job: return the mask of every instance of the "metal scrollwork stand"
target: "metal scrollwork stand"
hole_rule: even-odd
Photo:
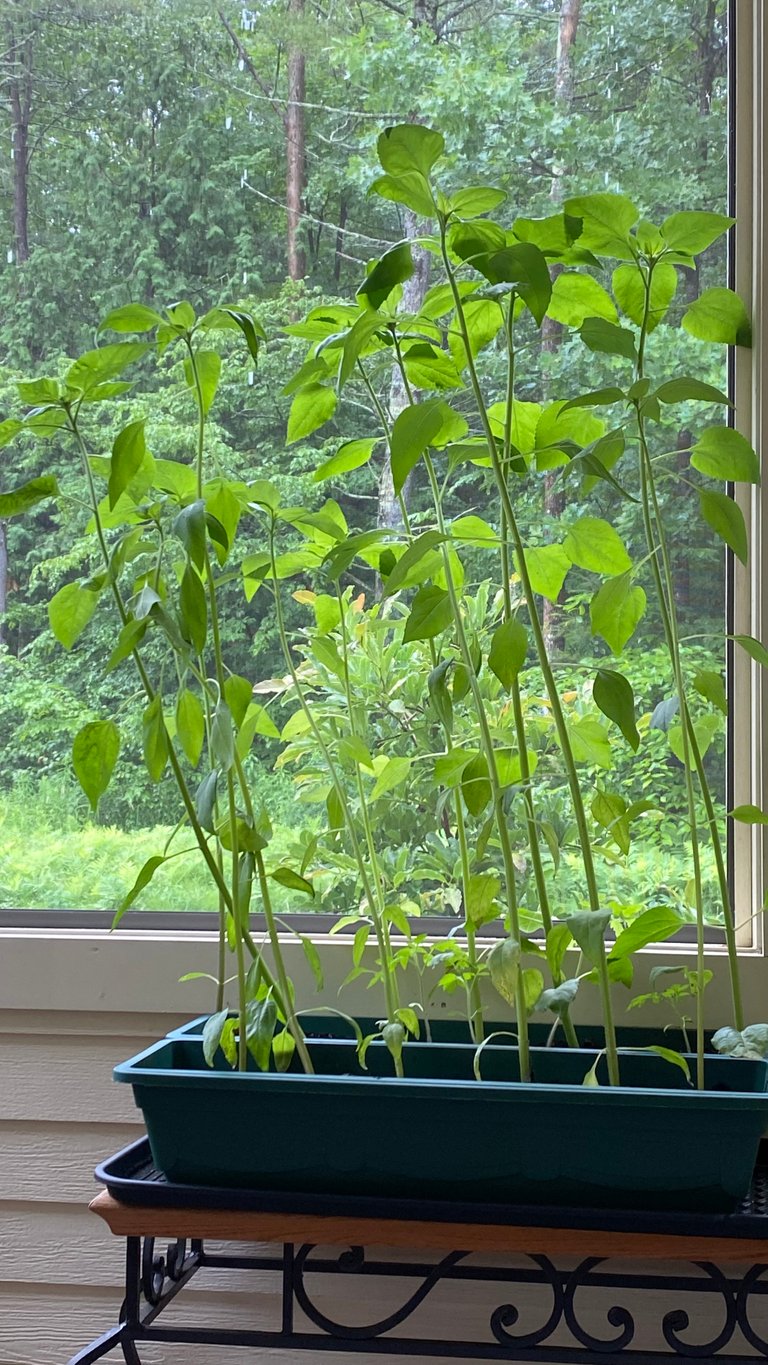
[[[331,1257],[320,1256],[312,1244],[283,1243],[281,1256],[208,1254],[202,1241],[175,1241],[158,1253],[154,1237],[126,1237],[126,1293],[118,1324],[72,1358],[68,1365],[89,1365],[120,1349],[126,1365],[142,1365],[139,1348],[144,1343],[228,1346],[467,1360],[527,1361],[544,1365],[667,1365],[676,1358],[703,1365],[722,1357],[723,1365],[753,1365],[756,1358],[768,1359],[768,1340],[751,1321],[756,1302],[768,1294],[767,1265],[755,1265],[736,1279],[707,1260],[692,1262],[699,1274],[629,1273],[604,1268],[612,1263],[597,1257],[583,1258],[575,1268],[559,1269],[547,1255],[526,1255],[524,1266],[478,1265],[477,1255],[454,1250],[435,1263],[371,1260],[359,1245]],[[274,1271],[282,1290],[282,1321],[276,1330],[247,1329],[237,1326],[158,1325],[160,1315],[201,1268]],[[444,1281],[497,1283],[503,1300],[491,1313],[480,1340],[448,1340],[396,1334]],[[315,1301],[316,1284],[335,1276],[357,1281],[358,1293],[349,1297],[351,1303],[365,1302],[364,1285],[368,1277],[404,1278],[418,1283],[400,1307],[384,1317],[355,1326],[329,1316]],[[722,1327],[710,1340],[701,1341],[687,1310],[668,1305],[680,1293],[702,1303],[704,1294],[722,1301]],[[514,1286],[516,1299],[530,1309],[529,1287],[540,1286],[543,1323],[524,1331],[516,1330],[521,1311],[508,1295]],[[668,1350],[633,1348],[639,1324],[646,1333],[652,1316]],[[602,1295],[598,1312],[607,1329],[594,1331],[594,1316],[585,1315],[585,1302],[598,1290]],[[640,1310],[610,1300],[615,1294],[640,1293]],[[606,1312],[604,1292],[611,1291]]]

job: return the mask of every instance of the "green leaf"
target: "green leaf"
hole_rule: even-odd
[[[564,325],[580,328],[587,318],[601,318],[615,324],[617,316],[615,307],[608,293],[593,277],[573,272],[564,271],[555,279],[550,303],[547,310],[549,316]]]
[[[169,743],[162,708],[162,698],[158,692],[144,710],[142,720],[143,750],[146,767],[153,782],[157,782],[162,778],[168,759]]]
[[[563,981],[556,987],[542,991],[536,1004],[536,1012],[547,1010],[561,1017],[566,1014],[577,995],[580,983],[577,977]],[[570,942],[572,937],[566,925],[555,925],[551,933],[564,931],[566,942]]]
[[[379,772],[369,798],[372,802],[402,784],[408,777],[410,771],[411,761],[409,757],[394,756],[389,758]]]
[[[165,320],[160,313],[142,304],[130,303],[111,311],[100,324],[99,331],[110,330],[120,333],[132,333],[148,331],[162,325]]]
[[[753,660],[763,667],[768,668],[768,649],[759,641],[750,635],[740,634],[734,634],[727,637],[740,645]]]
[[[149,350],[149,343],[125,342],[105,346],[84,354],[68,369],[65,380],[68,387],[85,395],[97,385],[115,377]]]
[[[510,619],[497,627],[493,635],[488,658],[489,667],[507,691],[511,689],[525,663],[528,645],[527,632],[523,624],[516,619]]]
[[[591,804],[592,815],[598,824],[605,829],[624,855],[628,855],[631,844],[630,822],[627,815],[627,804],[621,796],[615,793],[598,790]]]
[[[213,310],[202,319],[200,325],[213,330],[225,328],[240,330],[246,341],[250,355],[254,361],[259,361],[260,343],[267,340],[266,333],[252,313],[245,309],[226,306],[222,306]]]
[[[506,200],[507,196],[505,191],[487,186],[473,186],[460,190],[450,198],[450,210],[460,218],[465,219],[477,217],[492,211]]]
[[[72,757],[75,774],[94,812],[97,808],[99,799],[107,789],[116,763],[120,748],[120,736],[117,726],[110,720],[89,722],[80,729],[73,742]]]
[[[447,674],[453,662],[449,659],[442,662],[432,669],[428,677],[428,690],[431,702],[439,719],[448,733],[452,732],[453,722],[453,704],[450,692],[447,685]]]
[[[181,580],[179,601],[182,628],[185,638],[190,642],[196,653],[200,654],[204,651],[207,634],[207,610],[205,589],[198,573],[192,563],[187,563]]]
[[[463,303],[463,311],[469,342],[469,348],[473,358],[498,335],[502,322],[502,312],[497,302],[489,299],[469,299]],[[465,344],[457,322],[454,318],[451,323],[448,334],[450,352],[459,369],[463,369],[468,362]]]
[[[141,641],[148,627],[148,619],[137,620],[130,617],[121,628],[117,644],[111,654],[104,672],[111,672],[121,662],[131,654]]]
[[[398,176],[414,170],[427,178],[439,158],[443,155],[445,144],[442,134],[419,123],[406,123],[386,128],[379,136],[377,142],[377,153],[383,169],[391,175]]]
[[[220,699],[214,710],[211,725],[211,752],[218,768],[227,773],[234,764],[235,751],[234,746],[234,733],[231,712],[226,702]]]
[[[200,349],[195,352],[194,363],[190,357],[186,358],[184,364],[185,377],[189,388],[193,390],[198,407],[202,413],[203,417],[207,416],[215,397],[221,373],[221,357],[214,351]]]
[[[373,451],[381,438],[377,437],[350,441],[344,443],[333,457],[321,464],[315,472],[313,476],[315,482],[319,482],[364,466],[370,459]]]
[[[692,377],[686,376],[662,384],[655,392],[654,397],[665,404],[671,404],[687,401],[697,401],[709,403],[723,404],[729,407],[734,407],[728,396],[713,386]]]
[[[631,574],[627,572],[607,580],[600,588],[590,603],[591,634],[601,636],[615,655],[619,655],[633,635],[646,610],[647,600],[643,587],[632,586]]]
[[[478,757],[477,752],[454,747],[448,752],[437,757],[434,764],[434,779],[437,784],[449,787],[456,787],[460,784],[463,771],[469,762]]]
[[[117,434],[112,448],[108,492],[110,509],[114,509],[119,498],[141,467],[147,454],[145,435],[145,420],[142,419],[131,423]]]
[[[409,347],[404,353],[403,357],[406,374],[411,386],[421,390],[443,390],[461,388],[463,384],[462,378],[452,357],[434,344],[426,342],[419,342]]]
[[[560,977],[565,954],[572,940],[572,936],[566,922],[553,925],[546,935],[546,953],[547,961],[554,981],[558,981]]]
[[[725,493],[713,493],[708,489],[700,489],[697,496],[701,506],[701,515],[707,523],[734,553],[744,566],[749,563],[749,542],[742,510],[737,503]]]
[[[657,906],[644,911],[631,921],[629,925],[619,933],[609,955],[610,960],[628,956],[652,944],[665,942],[683,927],[683,920],[670,906]]]
[[[605,950],[605,935],[610,925],[611,917],[610,911],[583,911],[568,916],[565,922],[573,938],[590,964],[594,966],[598,964]]]
[[[219,774],[218,769],[213,769],[206,776],[200,784],[195,797],[195,807],[198,820],[204,829],[210,833],[215,833],[214,815]]]
[[[541,326],[552,297],[553,287],[546,258],[541,250],[533,243],[521,242],[507,247],[493,254],[482,269],[492,283],[508,282],[515,285],[515,291],[528,307],[538,326]]]
[[[275,1029],[277,1022],[277,1009],[274,999],[269,996],[257,1001],[251,1000],[246,1004],[246,1038],[248,1050],[259,1070],[265,1072],[269,1069],[269,1063]]]
[[[713,670],[700,670],[694,675],[693,684],[696,691],[724,714],[728,714],[728,708],[723,677],[720,673]]]
[[[20,400],[24,405],[39,406],[50,404],[55,404],[60,400],[61,392],[59,381],[52,378],[41,378],[36,380],[18,382],[16,386]]]
[[[288,889],[298,891],[308,895],[314,900],[315,891],[311,882],[290,867],[283,865],[270,872],[270,877],[284,887]]]
[[[274,1034],[272,1040],[272,1051],[276,1069],[280,1074],[288,1071],[294,1056],[296,1048],[296,1042],[289,1030],[285,1028]]]
[[[449,594],[441,588],[432,585],[421,587],[416,593],[403,635],[403,642],[432,639],[448,628],[452,622],[453,616]]]
[[[718,213],[703,211],[680,211],[666,218],[661,227],[661,233],[668,248],[692,256],[696,256],[705,250],[734,224],[734,219]]]
[[[635,204],[625,196],[608,192],[599,192],[567,199],[564,206],[565,213],[570,217],[582,220],[582,231],[579,238],[579,245],[595,252],[630,260],[632,253],[628,240],[628,233],[640,216]]]
[[[403,204],[412,210],[417,215],[428,219],[434,216],[436,209],[435,202],[427,180],[419,171],[409,171],[397,176],[385,175],[378,178],[370,185],[368,194],[374,193],[389,201]]]
[[[621,265],[613,272],[612,285],[614,295],[623,313],[640,328],[643,324],[646,314],[646,287],[644,274],[636,264]],[[651,279],[647,329],[649,334],[662,322],[675,295],[678,285],[678,272],[670,262],[660,262],[655,265]]]
[[[68,650],[72,648],[93,615],[98,601],[99,593],[76,583],[71,583],[66,585],[57,592],[48,605],[49,622],[54,635],[61,645]]]
[[[654,1053],[662,1058],[666,1061],[678,1067],[682,1070],[689,1083],[691,1079],[689,1066],[685,1057],[676,1051],[659,1045],[649,1045],[642,1051],[648,1051]]]
[[[756,805],[750,804],[745,804],[737,807],[729,812],[729,818],[733,819],[741,823],[747,824],[768,825],[768,814]]]
[[[313,433],[333,416],[337,405],[337,393],[332,387],[320,384],[311,384],[297,393],[292,403],[289,415],[287,433],[287,443],[291,444]]]
[[[435,551],[445,540],[445,536],[438,531],[428,531],[417,537],[400,557],[390,572],[386,574],[383,589],[383,596],[390,596],[401,589],[418,585],[435,572],[442,564],[442,556]]]
[[[705,755],[710,747],[714,738],[722,729],[722,722],[720,716],[711,713],[707,713],[697,718],[693,723],[693,727],[701,757]],[[669,728],[667,734],[670,748],[681,763],[685,763],[682,725],[676,725]],[[691,754],[690,767],[695,765]]]
[[[709,342],[750,347],[752,342],[752,333],[749,317],[742,299],[732,290],[718,287],[705,290],[683,315],[682,327],[696,338]]]
[[[464,910],[467,920],[477,928],[492,921],[498,917],[499,907],[496,901],[501,889],[501,880],[496,873],[482,873],[470,876],[464,890]]]
[[[505,1001],[512,1006],[516,1006],[516,995],[520,966],[521,944],[510,937],[495,945],[488,959],[489,969],[492,985]]]
[[[468,811],[474,816],[480,816],[491,800],[492,792],[488,771],[488,764],[484,754],[478,754],[465,765],[462,772],[461,788],[464,801]]]
[[[179,693],[175,710],[176,732],[186,756],[192,766],[196,767],[200,759],[205,735],[205,725],[203,708],[198,696],[187,688],[183,688]]]
[[[636,752],[639,747],[640,739],[635,720],[635,700],[631,684],[625,676],[615,671],[600,667],[597,672],[593,687],[593,699],[598,707],[608,718],[616,723],[632,749]]]
[[[434,398],[427,401],[407,406],[396,418],[391,431],[390,456],[393,481],[396,494],[401,492],[409,474],[423,454],[432,445],[444,445],[451,441],[460,440],[468,431],[467,422],[452,410],[443,399]]]
[[[115,929],[123,915],[135,901],[141,892],[151,881],[156,871],[167,859],[160,855],[152,855],[143,865],[133,885],[121,902],[115,914],[111,927]]]
[[[241,675],[231,674],[224,683],[224,697],[231,712],[235,728],[240,728],[252,703],[253,695],[253,687],[251,682]]]
[[[584,517],[575,522],[569,531],[563,545],[564,552],[573,563],[587,570],[613,577],[632,569],[632,562],[619,535],[610,523],[600,518]]]
[[[0,495],[0,518],[10,518],[21,514],[45,499],[58,496],[59,491],[56,478],[52,475],[43,475],[31,480],[7,493]]]
[[[338,391],[340,392],[354,371],[360,356],[368,350],[371,342],[384,321],[375,310],[363,312],[347,333],[344,339],[338,375]]]
[[[572,562],[561,545],[550,545],[529,548],[524,551],[525,563],[533,591],[553,602],[557,602],[567,574],[571,567]],[[518,572],[520,567],[518,560]]]
[[[587,317],[579,330],[583,342],[593,352],[624,356],[633,362],[636,358],[635,335],[628,329],[600,318]]]
[[[691,465],[706,476],[725,481],[759,483],[760,479],[759,459],[749,442],[735,429],[716,425],[705,430],[692,449]]]
[[[607,731],[599,722],[588,717],[584,717],[570,723],[568,727],[573,753],[575,760],[608,769],[612,766],[611,746]]]
[[[414,265],[410,244],[404,241],[384,254],[376,263],[364,282],[357,291],[357,298],[366,301],[371,308],[377,309],[384,303],[395,288],[413,275]]]
[[[190,559],[202,573],[205,562],[206,543],[205,536],[206,529],[205,504],[202,499],[198,499],[182,509],[175,518],[172,524],[173,531],[183,545]]]

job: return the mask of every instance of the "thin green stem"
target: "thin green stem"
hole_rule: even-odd
[[[472,354],[472,349],[461,297],[447,250],[444,223],[441,223],[441,247],[444,265],[454,300],[455,310],[464,346],[470,383],[488,446],[494,478],[512,542],[517,554],[517,565],[534,637],[538,658],[551,708],[566,771],[579,837],[587,887],[590,910],[599,911],[600,902],[587,816],[563,708],[550,662],[524,552],[524,546],[502,467],[496,440],[487,411]],[[619,1064],[606,955],[603,945],[597,965],[601,985],[608,1070],[611,1085],[619,1084]]]
[[[314,1074],[314,1068],[304,1034],[295,1012],[292,987],[286,971],[274,913],[268,881],[261,851],[256,851],[255,858],[261,897],[278,980],[282,997],[282,1009],[288,1029],[294,1040],[304,1071],[308,1074]]]
[[[484,702],[479,687],[455,586],[450,558],[444,540],[442,548],[445,578],[453,616],[457,641],[470,684],[478,722],[482,746],[487,765],[496,825],[501,848],[510,931],[516,942],[521,943],[514,860],[504,806],[504,794],[499,779],[494,746]],[[521,1080],[530,1080],[530,1059],[527,1012],[522,975],[518,971],[515,994],[519,1037],[519,1057]],[[425,453],[425,463],[441,535],[447,535],[439,494],[439,487],[431,457]]]
[[[360,811],[366,845],[377,897],[376,904],[371,906],[380,957],[389,1021],[395,1023],[398,1004],[390,938],[383,892],[383,883],[364,784],[359,763],[353,759]],[[340,617],[343,682],[348,711],[348,721],[353,738],[359,738],[349,671],[349,645],[343,596],[338,580],[336,586]],[[397,1075],[402,1075],[402,1056],[394,1056]]]

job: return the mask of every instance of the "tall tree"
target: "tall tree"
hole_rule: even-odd
[[[290,29],[287,71],[288,93],[285,119],[286,147],[287,264],[289,277],[293,280],[302,280],[306,273],[306,254],[300,238],[306,171],[305,123],[306,79],[306,60],[296,29],[304,15],[304,0],[289,0],[289,23]]]

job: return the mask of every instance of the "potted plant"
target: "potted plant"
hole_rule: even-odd
[[[347,384],[362,386],[376,415],[375,429],[346,443],[314,471],[318,481],[341,480],[383,447],[391,469],[398,524],[350,530],[338,504],[284,506],[275,482],[210,477],[205,428],[222,366],[210,336],[223,329],[241,333],[255,362],[265,334],[247,308],[221,306],[198,318],[187,302],[159,312],[138,304],[116,310],[102,325],[117,334],[153,334],[161,356],[175,347],[198,415],[194,463],[153,460],[141,420],[122,429],[107,460],[88,447],[88,413],[125,389],[119,375],[150,348],[136,340],[104,345],[80,358],[63,377],[20,385],[26,418],[5,423],[0,435],[53,428],[78,454],[103,567],[93,578],[61,588],[50,604],[51,627],[64,648],[73,645],[103,593],[113,597],[119,633],[106,667],[135,666],[144,694],[144,758],[153,781],[170,767],[182,802],[175,843],[189,841],[218,887],[221,925],[216,1011],[115,1070],[145,1111],[156,1160],[171,1178],[235,1185],[550,1202],[730,1208],[746,1189],[768,1110],[767,1026],[745,1027],[725,860],[704,754],[725,699],[718,662],[691,675],[679,627],[661,482],[669,472],[655,437],[665,411],[681,403],[728,409],[729,397],[698,377],[656,374],[650,338],[672,303],[679,276],[731,223],[720,214],[677,212],[656,228],[619,194],[581,195],[546,219],[490,220],[505,196],[493,187],[440,188],[441,134],[414,124],[385,130],[377,144],[383,173],[371,189],[429,222],[420,241],[442,272],[414,316],[398,308],[402,284],[414,270],[412,244],[403,241],[370,267],[353,304],[321,306],[287,330],[311,345],[290,383],[289,442],[309,436],[331,418]],[[609,885],[641,822],[663,805],[663,792],[638,802],[606,778],[613,751],[633,755],[641,745],[634,683],[615,663],[646,611],[659,613],[669,687],[658,717],[681,767],[691,867],[689,906],[619,904]],[[273,895],[276,884],[302,896],[333,883],[349,900],[339,928],[352,927],[351,975],[368,972],[384,1003],[380,1021],[340,1020],[350,1040],[320,1038],[288,976]],[[696,1047],[618,1045],[613,989],[631,984],[633,954],[678,932],[688,912],[696,925],[697,967],[665,993],[693,1001]],[[272,686],[289,713],[279,733],[249,680],[228,671],[220,630],[222,588],[240,574],[245,594],[270,593],[286,674]],[[758,479],[758,457],[737,431],[710,420],[702,424],[681,477],[696,484],[702,517],[742,561],[748,556],[744,518],[719,485]],[[270,815],[253,799],[246,758],[257,736],[279,734],[299,791],[323,814],[293,860],[270,858]],[[525,345],[549,316],[571,328],[603,383],[543,403],[519,396]],[[734,1010],[705,1048],[705,848],[715,868]],[[541,599],[557,602],[569,574],[586,593],[595,649],[578,667],[560,665],[542,622]],[[683,328],[715,344],[749,345],[749,322],[737,294],[713,288],[684,311]],[[94,808],[109,783],[121,740],[114,717],[87,724],[74,741],[73,766]],[[555,471],[577,511],[542,544],[525,535],[525,497]],[[434,943],[413,924],[415,882],[458,912],[461,929]],[[430,1002],[436,990],[466,1001],[465,1042],[430,1041]],[[592,990],[600,1019],[599,1046],[583,1047],[570,1013],[576,994]],[[457,509],[453,491],[469,465],[487,472],[483,513]],[[405,401],[388,414],[374,379],[379,366],[398,370]],[[3,499],[5,516],[57,491],[44,476]],[[417,467],[431,493],[430,511],[414,525],[404,493]],[[487,1027],[481,990],[485,977],[512,1012],[511,1024]],[[176,849],[173,842],[144,866],[116,919]],[[614,517],[590,515],[583,502],[595,484],[609,491]],[[285,608],[290,592],[307,612],[307,629],[292,637]],[[625,508],[635,508],[644,543],[629,547],[620,529]],[[255,905],[265,914],[268,951],[255,941],[248,918]],[[485,380],[480,353],[492,343],[503,370]],[[579,853],[565,892],[558,868],[564,850]],[[231,567],[235,536],[250,537],[238,570]],[[359,564],[378,593],[350,586]],[[754,659],[768,659],[758,640],[737,638]],[[227,1000],[227,962],[235,957],[235,992]],[[318,969],[316,948],[302,939],[311,967]],[[763,819],[751,806],[732,818]],[[597,278],[611,265],[611,291]]]

